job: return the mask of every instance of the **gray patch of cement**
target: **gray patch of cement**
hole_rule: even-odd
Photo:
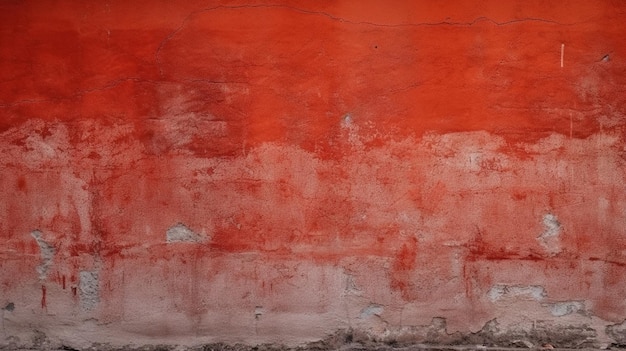
[[[264,310],[263,306],[255,306],[255,310],[254,313],[255,319],[259,319],[265,312],[265,308]]]
[[[497,284],[492,287],[487,293],[488,298],[493,302],[503,299],[510,298],[529,298],[538,301],[543,299],[546,295],[545,289],[541,286],[533,285],[528,286],[520,285],[511,285]]]
[[[14,311],[15,307],[15,304],[12,302],[10,302],[2,309],[10,312]]]
[[[41,263],[36,269],[39,274],[39,279],[44,280],[51,265],[54,257],[55,251],[54,247],[45,241],[42,237],[42,232],[38,230],[31,231],[31,236],[35,239],[40,249],[41,259]]]
[[[568,315],[575,313],[579,313],[584,314],[586,309],[583,301],[563,301],[561,302],[551,303],[547,305],[550,310],[551,314],[556,317],[560,317]]]
[[[542,222],[544,226],[544,230],[537,238],[541,245],[552,255],[556,255],[561,251],[560,244],[559,236],[562,230],[562,226],[558,219],[554,214],[548,213],[543,216]]]
[[[312,351],[331,350],[354,351],[476,351],[480,350],[499,351],[513,351],[526,348],[538,350],[553,349],[565,350],[598,349],[597,333],[587,325],[560,326],[540,321],[535,322],[532,328],[523,328],[516,330],[503,330],[496,319],[488,321],[481,330],[473,333],[448,332],[445,318],[435,317],[430,325],[391,328],[382,335],[352,328],[339,330],[321,340],[309,342],[295,347],[286,346],[278,343],[255,345],[215,343],[192,346],[179,346],[171,344],[152,344],[137,346],[132,344],[122,347],[99,343],[95,343],[90,347],[79,347],[48,338],[43,332],[35,329],[31,343],[19,348],[19,339],[8,350],[27,349],[31,350],[116,351],[282,351]],[[624,325],[609,326],[610,332],[623,336]]]
[[[366,307],[361,310],[360,315],[361,318],[365,318],[369,317],[373,315],[379,316],[383,313],[384,309],[384,307],[380,305],[376,304],[370,304],[370,305]]]
[[[342,295],[352,295],[361,296],[362,292],[356,284],[354,276],[350,273],[344,272],[345,278],[345,287],[344,291]]]
[[[464,333],[447,331],[445,318],[436,318],[431,325],[404,327],[394,330],[390,327],[383,336],[373,335],[366,331],[361,331],[353,329],[339,331],[335,334],[321,341],[308,344],[304,349],[323,350],[397,350],[512,350],[549,344],[550,347],[562,349],[573,348],[598,347],[595,343],[597,335],[596,331],[586,325],[580,325],[562,326],[540,321],[536,322],[531,329],[508,330],[502,330],[497,320],[492,320],[486,323],[482,329],[477,332],[468,334]]]
[[[202,236],[198,234],[193,231],[188,227],[181,223],[179,223],[169,228],[166,232],[166,243],[183,242],[188,242],[195,243],[203,241]]]
[[[545,231],[540,235],[540,238],[545,238],[554,237],[559,235],[561,230],[561,225],[556,216],[552,214],[548,213],[543,216],[543,223],[545,227]]]
[[[90,311],[94,309],[99,302],[99,277],[98,272],[92,271],[81,271],[79,275],[80,280],[79,283],[79,292],[80,304],[81,308],[85,311]]]
[[[626,346],[626,320],[619,324],[617,324],[611,325],[606,327],[606,331],[607,335],[614,339],[617,344],[619,345]]]

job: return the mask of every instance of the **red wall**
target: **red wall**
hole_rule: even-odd
[[[5,344],[35,345],[42,340],[81,346],[103,341],[121,344],[232,342],[296,344],[319,339],[338,330],[358,330],[377,340],[457,342],[467,335],[524,335],[525,340],[573,346],[558,337],[582,334],[595,346],[626,341],[626,250],[625,133],[626,119],[626,55],[624,19],[626,4],[618,1],[571,1],[564,3],[537,1],[368,1],[297,1],[264,3],[252,1],[4,1],[0,3],[0,294]],[[424,331],[433,330],[442,338],[430,341]]]

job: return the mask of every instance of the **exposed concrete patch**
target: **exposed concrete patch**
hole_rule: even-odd
[[[369,317],[373,315],[380,316],[384,311],[384,307],[380,305],[376,304],[371,304],[366,307],[362,309],[360,314],[360,318],[365,318]]]
[[[617,346],[622,347],[626,347],[626,320],[621,323],[612,325],[606,327],[606,334],[612,338]]]
[[[516,285],[507,285],[499,284],[493,286],[487,293],[487,295],[492,302],[495,302],[503,299],[512,298],[523,298],[530,299],[538,301],[543,299],[547,295],[544,288],[542,286],[530,285],[532,286]]]
[[[344,273],[345,277],[345,288],[342,294],[343,295],[350,295],[361,296],[362,292],[357,285],[355,281],[354,275],[346,272]]]
[[[30,342],[25,345],[30,349],[59,350],[94,350],[111,351],[116,350],[135,351],[162,351],[166,350],[187,351],[205,351],[209,350],[248,351],[291,350],[295,351],[320,350],[383,350],[387,351],[436,350],[513,350],[523,348],[550,349],[596,349],[601,346],[596,343],[597,332],[587,325],[573,325],[567,326],[552,324],[546,321],[535,321],[530,328],[511,328],[507,325],[501,325],[496,318],[488,321],[481,330],[474,333],[448,332],[446,319],[442,317],[434,317],[429,325],[389,326],[383,334],[354,328],[340,329],[320,340],[294,346],[290,346],[276,342],[260,344],[244,344],[216,343],[195,345],[187,344],[176,346],[176,344],[140,344],[134,343],[125,345],[96,343],[80,346],[70,341],[49,337],[39,330],[35,330]],[[15,343],[11,349],[19,349],[19,343]],[[620,331],[624,331],[622,324]]]
[[[552,214],[546,214],[543,218],[543,223],[546,228],[546,229],[540,236],[540,237],[545,238],[551,237],[558,236],[560,232],[561,225],[558,220],[556,216]]]
[[[4,310],[11,312],[14,311],[15,307],[15,304],[13,302],[9,302],[4,308],[1,309]]]
[[[195,232],[185,225],[181,223],[177,223],[177,224],[169,228],[166,232],[166,239],[167,243],[182,242],[187,242],[196,243],[204,241],[203,237]]]
[[[550,310],[551,314],[556,317],[560,317],[576,313],[584,314],[586,309],[583,301],[564,301],[560,302],[545,304]]]
[[[554,324],[546,321],[534,321],[531,328],[512,328],[508,326],[502,328],[495,318],[484,325],[482,331],[464,336],[459,344],[464,345],[472,344],[477,345],[505,347],[519,347],[521,344],[526,345],[530,344],[539,346],[548,344],[556,348],[569,348],[598,347],[595,343],[597,339],[597,332],[592,328],[587,325],[574,325],[566,326]]]
[[[503,326],[495,319],[488,321],[479,332],[466,334],[458,332],[448,333],[446,319],[441,317],[434,317],[430,325],[395,327],[388,328],[384,335],[376,335],[363,331],[351,329],[339,331],[321,341],[309,344],[304,348],[327,349],[392,349],[397,350],[405,347],[431,350],[452,349],[474,350],[479,349],[531,348],[549,345],[555,348],[572,348],[599,347],[595,343],[597,332],[587,325],[562,326],[542,321],[535,321],[530,328],[510,328],[510,326]]]
[[[52,346],[50,341],[45,333],[39,330],[35,329],[33,334],[32,337],[32,346],[34,349],[45,350],[51,349],[51,345]]]
[[[259,319],[265,312],[265,308],[264,310],[263,306],[255,306],[255,310],[254,313],[255,319]]]
[[[44,240],[43,240],[42,236],[42,232],[38,230],[35,230],[30,233],[35,239],[40,249],[41,259],[41,263],[36,269],[39,274],[39,279],[44,280],[51,265],[54,257],[55,252],[55,248]]]
[[[15,306],[13,302],[9,302],[6,306],[1,309],[0,310],[0,334],[6,341],[7,335],[5,325],[5,311],[10,313],[14,311],[15,307]]]
[[[85,311],[90,311],[94,309],[99,302],[99,277],[98,272],[92,271],[81,271],[79,275],[80,280],[79,283],[79,292],[80,304],[81,308]]]
[[[548,252],[551,256],[558,254],[561,250],[559,236],[561,234],[562,228],[561,224],[558,219],[554,214],[549,213],[544,215],[542,220],[545,230],[536,238],[540,243]]]

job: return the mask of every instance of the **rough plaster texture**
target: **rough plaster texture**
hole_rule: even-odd
[[[336,346],[348,343],[439,344],[584,347],[626,344],[626,166],[626,88],[625,3],[610,1],[573,1],[559,7],[542,1],[462,1],[448,2],[414,1],[320,2],[192,1],[160,2],[138,1],[0,1],[0,266],[1,346],[85,348],[92,346],[199,345],[208,343]]]

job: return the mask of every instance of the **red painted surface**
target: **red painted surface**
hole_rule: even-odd
[[[14,301],[19,318],[30,320],[39,313],[51,316],[95,316],[98,320],[148,335],[213,335],[225,339],[246,335],[249,316],[262,320],[272,315],[335,316],[332,328],[345,326],[352,317],[337,307],[352,290],[363,302],[388,306],[384,316],[391,325],[423,324],[437,316],[446,318],[451,329],[475,330],[503,311],[485,296],[496,285],[544,287],[549,302],[585,301],[586,313],[610,324],[626,319],[626,218],[625,167],[626,86],[625,5],[609,1],[577,1],[557,6],[540,1],[434,2],[427,1],[251,2],[45,1],[29,2],[7,1],[0,4],[0,152],[2,199],[0,206],[1,305]],[[198,242],[166,242],[166,232],[179,222],[200,236]],[[40,244],[29,234],[36,229],[55,254],[43,277],[36,271],[43,261]],[[80,287],[80,272],[98,272],[97,295]],[[304,340],[329,331],[316,329],[309,334],[294,327],[290,340]],[[257,335],[282,335],[279,327],[268,324]],[[254,316],[255,305],[265,308],[262,317]],[[37,287],[42,311],[35,312]],[[84,304],[96,295],[95,308]]]

